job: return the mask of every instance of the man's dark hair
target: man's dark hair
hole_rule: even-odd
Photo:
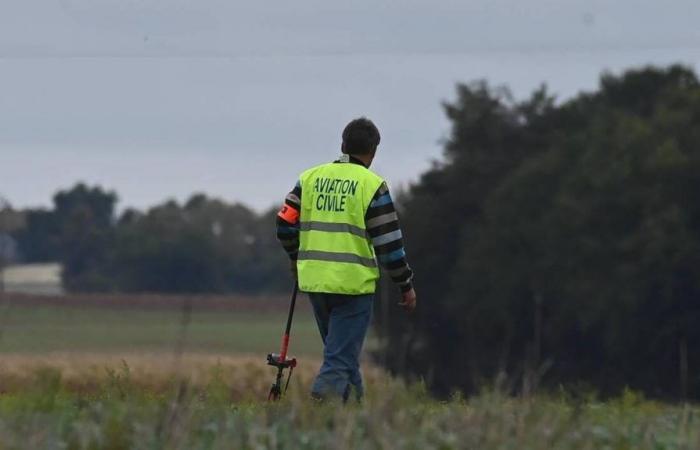
[[[373,122],[364,117],[353,120],[346,126],[342,134],[343,144],[343,153],[361,155],[373,153],[376,149],[380,142],[380,135],[379,131]]]

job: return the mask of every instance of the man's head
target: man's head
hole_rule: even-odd
[[[372,121],[364,117],[353,120],[346,126],[342,134],[342,152],[356,157],[364,161],[369,165],[374,157],[377,147],[380,142],[380,135],[379,131]]]

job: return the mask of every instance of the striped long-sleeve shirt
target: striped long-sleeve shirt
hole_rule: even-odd
[[[384,182],[374,195],[365,215],[365,221],[367,233],[372,243],[380,265],[387,271],[392,279],[400,288],[402,292],[408,292],[412,287],[413,272],[407,262],[399,220],[388,188]],[[294,219],[285,219],[285,214],[279,214],[277,218],[277,237],[292,260],[297,260],[299,246],[299,222],[298,217]],[[301,207],[302,190],[301,185],[298,181],[295,186],[285,199],[285,207],[299,211]],[[363,164],[358,160],[350,157],[350,163]]]

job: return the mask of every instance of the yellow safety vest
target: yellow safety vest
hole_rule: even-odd
[[[379,271],[374,250],[366,231],[365,214],[374,195],[385,180],[363,166],[352,163],[338,162],[321,165],[305,171],[300,178],[302,192],[300,216],[300,244],[297,263],[299,287],[303,292],[315,292],[357,295],[375,293]]]

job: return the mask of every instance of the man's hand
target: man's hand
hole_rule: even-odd
[[[292,275],[295,280],[298,280],[297,265],[297,261],[295,260],[290,260],[290,268]]]
[[[415,291],[412,287],[410,290],[402,294],[403,300],[398,304],[401,306],[409,313],[415,309],[416,305],[416,295]]]

